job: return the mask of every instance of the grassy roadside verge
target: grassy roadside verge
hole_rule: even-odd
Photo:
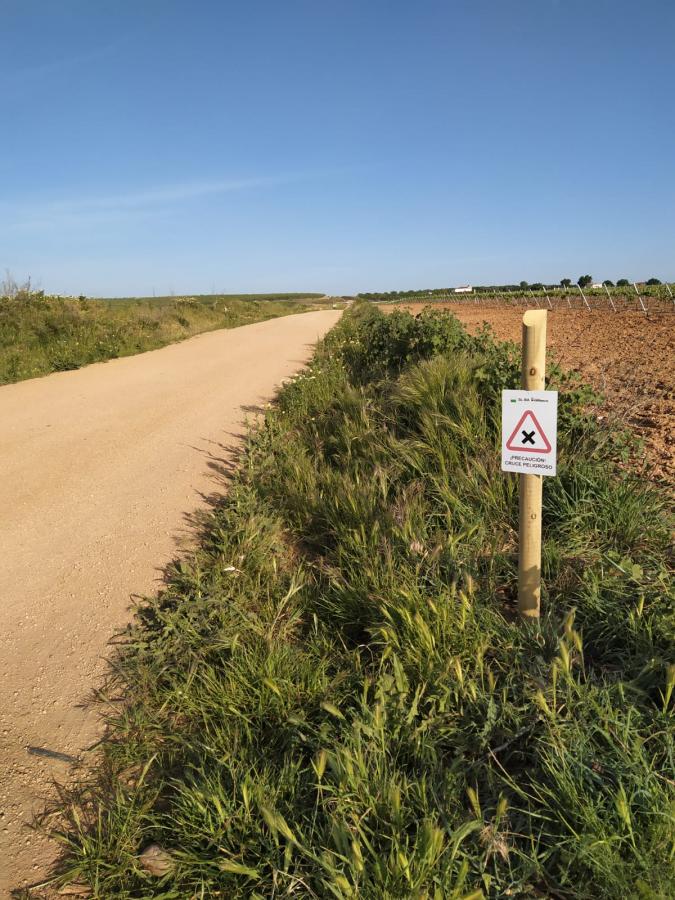
[[[238,326],[314,308],[315,300],[311,295],[262,295],[258,298],[220,295],[198,297],[103,300],[51,297],[38,293],[25,292],[15,297],[0,297],[0,384],[4,384],[158,348],[205,331]]]
[[[110,686],[110,732],[99,776],[66,808],[58,835],[66,850],[63,879],[86,884],[98,898],[272,897],[455,898],[468,897],[661,898],[673,896],[675,836],[673,763],[674,601],[668,566],[670,526],[664,499],[650,486],[616,469],[614,437],[583,414],[584,394],[570,389],[561,402],[559,478],[545,480],[545,615],[539,628],[524,627],[514,616],[517,480],[498,471],[498,395],[519,378],[510,347],[467,335],[451,315],[384,315],[359,305],[327,336],[308,371],[288,386],[249,444],[235,483],[208,523],[198,553],[178,566],[165,593],[144,603],[121,651]]]

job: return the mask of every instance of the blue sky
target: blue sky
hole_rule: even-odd
[[[322,290],[330,293],[573,277],[675,278],[675,5],[669,0],[414,0],[189,0],[0,0],[0,271],[8,267],[18,279],[30,275],[50,292],[102,295],[228,291]]]

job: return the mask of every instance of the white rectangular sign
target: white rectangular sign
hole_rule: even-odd
[[[557,430],[557,415],[558,391],[503,390],[502,397],[502,470],[524,474],[556,475]]]

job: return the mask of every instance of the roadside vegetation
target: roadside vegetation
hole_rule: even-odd
[[[675,895],[675,794],[673,740],[675,606],[669,564],[671,522],[663,495],[617,465],[623,442],[584,411],[589,394],[553,366],[550,382],[561,389],[558,477],[544,480],[543,616],[539,624],[522,623],[515,613],[517,558],[517,478],[499,472],[499,393],[520,379],[515,347],[495,343],[487,331],[470,337],[448,313],[383,314],[368,304],[356,304],[320,345],[310,367],[288,385],[250,440],[229,492],[207,518],[198,551],[175,566],[164,593],[142,603],[120,649],[108,687],[110,728],[101,768],[67,800],[57,832],[65,853],[60,881],[86,885],[99,898],[277,897],[394,898],[666,898]]]
[[[13,382],[158,348],[202,332],[222,328],[230,328],[313,308],[319,295],[258,295],[140,298],[106,300],[51,296],[29,290],[20,290],[0,298],[0,384]]]

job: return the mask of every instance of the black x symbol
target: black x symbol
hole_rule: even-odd
[[[523,437],[522,444],[530,443],[530,444],[534,445],[534,438],[535,430],[528,432],[524,430],[522,431]]]

